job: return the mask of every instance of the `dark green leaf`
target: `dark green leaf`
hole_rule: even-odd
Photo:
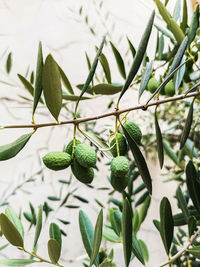
[[[61,250],[62,244],[61,231],[59,227],[56,223],[52,223],[50,224],[49,233],[50,239],[52,239],[56,240],[60,247]]]
[[[84,203],[88,203],[90,202],[86,199],[82,197],[77,195],[73,195],[73,197]]]
[[[111,76],[109,64],[107,59],[105,55],[102,53],[99,58],[99,60],[103,68],[107,82],[110,83],[111,83]]]
[[[103,218],[103,211],[102,208],[98,216],[95,227],[94,235],[94,239],[92,251],[90,259],[90,265],[91,267],[94,262],[98,254],[100,248],[102,237]]]
[[[161,222],[157,220],[153,220],[153,222],[157,230],[160,232],[160,227],[161,229],[160,223]]]
[[[194,39],[196,35],[196,32],[199,26],[199,6],[198,3],[195,11],[193,14],[191,23],[188,34],[188,47],[191,44]]]
[[[31,214],[27,212],[23,212],[23,214],[26,219],[27,220],[32,223],[32,215]]]
[[[145,190],[145,191],[139,198],[135,203],[135,207],[136,207],[142,204],[146,199],[149,195],[149,192]]]
[[[195,99],[194,99],[191,104],[190,107],[185,123],[185,125],[181,136],[180,145],[180,149],[182,149],[185,144],[186,141],[189,135],[193,119],[193,104]]]
[[[193,164],[190,160],[186,167],[186,180],[187,186],[189,193],[191,199],[193,203],[195,208],[196,208],[199,213],[200,211],[200,193],[199,195],[200,189],[200,184],[198,180],[199,179],[194,165]]]
[[[18,77],[24,86],[27,91],[33,96],[34,94],[34,89],[30,82],[24,77],[22,75],[18,74],[17,75]]]
[[[61,78],[65,87],[68,91],[70,94],[74,95],[74,92],[70,82],[67,77],[66,75],[59,65],[58,66]]]
[[[183,32],[176,22],[173,19],[169,13],[166,8],[160,0],[154,0],[160,13],[163,19],[166,23],[169,29],[173,34],[178,43],[181,44],[184,38],[185,37]]]
[[[23,135],[17,139],[13,142],[12,143],[1,146],[0,147],[0,161],[7,160],[17,155],[23,148],[29,140],[33,133],[31,133]]]
[[[145,160],[139,148],[135,142],[126,129],[122,126],[124,133],[126,137],[131,150],[135,160],[137,166],[140,174],[143,180],[143,181],[147,188],[150,194],[152,194],[152,186],[151,177]]]
[[[144,183],[140,184],[133,192],[133,194],[136,194],[140,192],[147,187],[145,185]]]
[[[36,222],[35,234],[34,239],[34,243],[33,247],[35,248],[37,244],[41,231],[42,227],[42,218],[43,206],[41,205],[40,204],[38,214]]]
[[[54,118],[58,121],[58,117],[62,106],[62,94],[60,76],[60,72],[57,64],[53,58],[51,54],[49,54],[46,59],[43,67],[42,80],[43,91],[46,104],[50,112]]]
[[[32,114],[34,114],[37,107],[38,102],[40,99],[42,92],[42,78],[43,64],[43,60],[42,45],[40,41],[39,43],[37,59],[36,75],[35,86],[34,92],[33,109]]]
[[[62,99],[70,101],[77,101],[79,98],[79,96],[73,95],[62,94]],[[85,100],[92,99],[91,97],[82,97],[81,100]]]
[[[128,267],[130,262],[132,247],[131,248],[132,240],[132,210],[129,202],[127,198],[125,199],[124,199],[122,215],[122,231],[123,247],[125,263],[125,266]]]
[[[158,49],[158,59],[161,60],[162,60],[163,56],[164,46],[164,37],[162,33],[160,37],[159,36]]]
[[[183,8],[182,23],[182,29],[184,33],[186,29],[187,28],[188,18],[188,11],[187,4],[187,0],[183,0]]]
[[[101,83],[103,84],[99,84],[92,87],[91,90],[96,94],[108,95],[112,95],[120,92],[121,91],[123,86],[119,84],[109,84]]]
[[[151,197],[149,196],[147,196],[143,204],[140,209],[139,214],[139,220],[140,226],[141,224],[145,219],[151,202]]]
[[[32,216],[32,222],[35,226],[36,222],[36,217],[35,210],[32,204],[30,202],[29,204]]]
[[[129,46],[130,49],[132,54],[133,58],[135,57],[136,51],[132,43],[128,37],[127,38]]]
[[[173,160],[175,164],[178,164],[178,158],[174,151],[172,149],[167,142],[163,141],[163,145],[166,153],[172,160],[172,162]]]
[[[139,241],[138,239],[139,245],[141,249],[143,255],[146,262],[148,262],[149,258],[149,254],[147,246],[145,242],[139,239]]]
[[[12,55],[11,51],[8,55],[6,63],[6,72],[9,74],[11,70],[12,64]]]
[[[179,186],[176,191],[176,197],[178,201],[178,204],[183,213],[183,214],[185,218],[185,219],[187,223],[190,215],[187,207],[187,203],[184,195],[183,194],[181,189],[180,186]]]
[[[145,265],[144,257],[138,241],[134,233],[132,235],[132,250],[134,254],[143,265]]]
[[[133,230],[135,234],[136,232],[136,235],[140,227],[139,218],[139,213],[137,209],[135,209],[134,212],[132,224],[133,224]]]
[[[148,42],[151,32],[153,24],[155,13],[155,11],[153,11],[147,25],[144,33],[139,44],[139,45],[131,67],[123,88],[119,98],[118,101],[118,102],[129,87],[135,76],[142,62],[143,57],[146,51],[147,46]]]
[[[98,50],[95,58],[92,65],[87,78],[85,83],[83,87],[80,95],[78,101],[77,99],[76,109],[77,109],[79,102],[81,99],[83,95],[87,90],[88,89],[91,82],[95,73],[98,62],[99,56],[100,56],[104,45],[105,39],[105,37],[104,37],[100,46],[99,50]]]
[[[187,249],[186,251],[191,254],[196,258],[200,259],[200,246],[194,246],[190,249]]]
[[[1,259],[0,262],[0,264],[8,266],[23,266],[37,262],[37,261],[30,259]]]
[[[120,211],[112,208],[109,211],[109,216],[111,225],[113,229],[118,236],[120,236],[121,230],[121,225],[122,215]]]
[[[89,219],[85,213],[81,210],[80,209],[79,216],[79,226],[83,243],[86,251],[89,257],[91,257],[93,245],[94,237],[94,232],[93,227]]]
[[[22,224],[19,218],[16,214],[11,208],[11,207],[8,206],[5,211],[5,214],[8,218],[13,224],[20,234],[23,240],[24,236],[24,229]]]
[[[48,251],[49,257],[52,263],[55,264],[57,263],[60,257],[60,253],[61,251],[60,246],[56,240],[52,239],[51,238],[48,242]]]
[[[112,42],[110,42],[111,47],[114,55],[115,57],[116,62],[118,67],[118,69],[121,75],[125,80],[126,78],[126,73],[125,69],[124,62],[119,52]]]
[[[142,95],[144,91],[145,90],[151,75],[153,65],[153,61],[152,61],[148,63],[144,72],[142,76],[142,77],[140,85],[139,92],[138,100],[140,100],[140,98]]]
[[[23,239],[21,235],[18,231],[14,224],[11,222],[5,214],[1,213],[0,216],[0,222],[1,230],[6,239],[14,246],[21,247],[23,247]]]
[[[60,198],[53,196],[48,196],[48,199],[52,201],[60,201]]]
[[[171,206],[169,200],[165,197],[164,197],[161,202],[160,205],[160,233],[167,255],[169,255],[169,252],[171,245],[173,239],[174,225],[172,214]]]
[[[188,233],[190,238],[194,233],[194,232],[196,229],[197,225],[197,221],[195,217],[194,216],[190,216],[188,222]]]
[[[155,125],[156,133],[157,149],[158,155],[160,166],[161,170],[162,169],[164,161],[164,153],[163,146],[162,135],[158,121],[156,111],[155,109]]]

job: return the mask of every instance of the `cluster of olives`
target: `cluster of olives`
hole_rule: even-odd
[[[43,161],[46,166],[48,168],[56,171],[65,169],[71,165],[72,172],[77,179],[81,182],[87,184],[92,182],[94,177],[94,172],[93,167],[95,167],[97,159],[96,153],[94,149],[90,146],[82,143],[78,140],[75,141],[74,157],[72,159],[73,141],[74,140],[70,141],[66,147],[64,152],[52,152],[48,153],[43,157]]]
[[[95,150],[91,146],[87,144],[82,143],[78,140],[75,140],[75,146],[73,152],[73,139],[68,144],[63,152],[50,152],[46,154],[43,158],[44,163],[49,169],[57,171],[62,170],[68,168],[71,164],[71,169],[73,174],[79,181],[83,183],[88,184],[92,182],[94,177],[94,171],[93,169],[96,165],[97,158]],[[115,137],[111,140],[110,145],[110,149],[113,156],[111,163],[111,174],[110,176],[111,184],[115,190],[121,192],[125,189],[128,184],[129,180],[129,160],[125,157],[128,148],[127,144],[126,139],[121,133],[117,133]],[[123,126],[138,145],[141,143],[142,134],[140,129],[135,123],[131,122],[126,122]],[[118,151],[117,153],[116,137],[118,141]]]
[[[161,89],[160,93],[161,95],[172,96],[175,94],[175,90],[174,83],[171,81],[167,83],[164,88]],[[147,90],[148,90],[153,94],[160,85],[160,82],[154,77],[152,77],[149,81],[147,85]]]

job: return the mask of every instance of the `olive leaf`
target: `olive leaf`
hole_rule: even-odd
[[[175,21],[177,22],[177,20],[178,20],[180,16],[181,6],[181,0],[177,0],[173,11],[173,16],[172,16]]]
[[[127,39],[129,46],[130,49],[133,57],[134,58],[136,54],[136,51],[132,43],[128,37],[127,38]]]
[[[77,101],[79,98],[79,96],[73,95],[62,94],[62,99],[70,101]],[[83,97],[82,96],[81,101],[84,100],[88,100],[93,98],[90,97]]]
[[[163,146],[162,135],[158,121],[156,111],[155,109],[155,125],[156,133],[157,149],[158,155],[160,166],[161,170],[162,169],[164,160],[164,153]]]
[[[190,197],[194,205],[194,206],[199,213],[200,211],[200,194],[199,196],[200,188],[200,184],[198,180],[198,176],[194,165],[193,164],[191,160],[190,160],[186,167],[186,182]]]
[[[185,144],[186,141],[188,137],[190,132],[193,119],[193,106],[195,98],[194,98],[190,106],[188,114],[186,120],[184,128],[181,136],[180,143],[180,149],[182,149]]]
[[[33,133],[29,133],[24,135],[23,135],[17,139],[13,142],[12,143],[1,146],[0,147],[0,161],[7,160],[17,155],[23,148],[29,140]]]
[[[193,14],[191,23],[188,34],[188,47],[191,44],[194,39],[196,35],[196,32],[199,26],[199,6],[198,3],[195,11]]]
[[[154,0],[154,1],[156,4],[160,14],[161,15],[163,19],[166,23],[169,29],[173,34],[178,43],[181,44],[185,36],[183,32],[176,22],[175,21],[171,16],[164,5],[163,4],[160,0]]]
[[[153,61],[152,61],[148,63],[142,76],[142,77],[139,90],[138,100],[139,102],[140,98],[142,95],[144,91],[145,90],[149,80],[151,76],[153,64]]]
[[[0,259],[0,264],[8,266],[25,266],[36,262],[38,262],[32,259]]]
[[[167,255],[169,255],[169,252],[173,238],[174,227],[174,223],[172,213],[171,206],[169,200],[165,197],[161,200],[160,207],[160,233],[162,240],[164,246],[166,251]]]
[[[188,11],[187,4],[187,0],[183,0],[183,8],[182,21],[181,26],[184,33],[186,29],[187,28],[188,18]]]
[[[43,62],[42,44],[43,43],[39,42],[38,51],[37,59],[36,76],[34,92],[33,109],[32,114],[34,114],[36,109],[42,93],[42,80]]]
[[[91,267],[94,262],[98,254],[100,248],[102,237],[103,218],[103,211],[102,208],[98,216],[95,227],[94,234],[94,239],[93,246],[90,259],[90,265]]]
[[[119,237],[121,232],[121,227],[122,213],[118,210],[111,208],[109,211],[109,215],[110,221],[112,228]]]
[[[184,196],[180,186],[179,186],[176,191],[176,197],[178,201],[178,204],[182,211],[185,218],[185,220],[187,223],[190,215],[187,207],[187,203],[185,199],[185,196]]]
[[[10,206],[8,206],[5,211],[5,214],[8,218],[13,224],[20,234],[23,239],[24,237],[24,229],[22,224],[19,218],[14,211]]]
[[[143,181],[147,188],[150,194],[152,194],[152,183],[150,174],[145,160],[139,148],[131,136],[126,129],[122,126],[123,130],[129,145],[136,163],[137,166],[140,174],[143,180]]]
[[[188,89],[185,94],[186,95],[189,93],[191,93],[195,91],[196,91],[196,88],[197,90],[200,85],[200,80],[198,83],[193,86],[193,87]]]
[[[175,40],[173,34],[165,28],[160,25],[156,23],[154,23],[155,28],[165,36],[169,38],[173,44],[174,42],[175,44]]]
[[[42,80],[43,91],[46,104],[50,112],[54,118],[58,121],[58,117],[62,106],[62,94],[60,76],[60,72],[57,64],[53,58],[51,54],[49,54],[46,59],[43,67]]]
[[[108,84],[102,83],[97,85],[96,85],[92,87],[91,88],[92,91],[96,94],[108,95],[112,95],[120,92],[121,91],[123,86],[120,84],[112,83],[114,84]]]
[[[200,259],[200,246],[194,246],[190,249],[187,249],[186,251],[194,256],[195,258]]]
[[[190,216],[187,222],[188,224],[188,233],[190,238],[194,233],[195,229],[196,231],[197,224],[197,220],[194,216]]]
[[[48,242],[48,251],[49,257],[51,261],[53,264],[57,264],[58,261],[60,257],[60,253],[61,251],[60,246],[56,240],[54,239],[50,239]]]
[[[40,204],[38,214],[36,222],[35,234],[34,239],[34,243],[33,247],[36,248],[37,243],[41,232],[42,226],[42,218],[43,206],[41,205]]]
[[[125,198],[124,201],[123,205],[122,218],[122,231],[123,247],[125,263],[125,266],[128,267],[130,262],[132,248],[131,243],[132,245],[132,210],[129,202],[127,198]]]
[[[24,86],[27,91],[33,96],[34,94],[34,87],[32,85],[26,78],[19,74],[17,74],[18,77]]]
[[[148,249],[146,244],[143,240],[139,239],[138,242],[141,249],[143,255],[146,262],[148,262],[149,258],[149,254]]]
[[[11,70],[12,64],[12,55],[11,51],[8,55],[6,62],[6,72],[9,74]]]
[[[74,92],[70,82],[66,75],[60,66],[58,65],[59,70],[62,81],[65,87],[71,95],[74,95]]]
[[[172,149],[168,143],[164,141],[163,142],[164,149],[166,153],[169,157],[170,157],[172,161],[174,161],[175,164],[178,164],[178,158],[176,154]]]
[[[153,24],[155,13],[155,11],[153,11],[151,15],[145,30],[143,35],[141,39],[135,56],[131,67],[120,95],[118,101],[119,103],[119,101],[124,94],[126,92],[134,78],[142,62],[144,55],[145,54],[148,42],[151,32]]]
[[[21,235],[15,226],[5,214],[1,213],[0,216],[0,222],[1,230],[6,239],[14,246],[21,247],[23,247],[23,239]]]
[[[102,52],[99,58],[99,60],[102,66],[103,70],[105,74],[106,79],[109,84],[111,84],[111,74],[109,65],[108,61],[106,57]],[[97,49],[98,51],[98,48]]]
[[[140,262],[144,265],[145,265],[144,257],[138,241],[134,232],[132,235],[132,250],[134,254]]]
[[[50,224],[49,233],[50,239],[52,239],[56,240],[60,247],[61,250],[62,244],[61,231],[59,227],[56,223],[52,223]]]
[[[123,59],[122,58],[122,57],[117,49],[111,41],[110,42],[110,43],[113,53],[115,57],[116,63],[117,63],[118,69],[121,75],[125,80],[126,78],[126,73]]]

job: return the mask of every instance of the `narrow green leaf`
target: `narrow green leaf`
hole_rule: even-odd
[[[84,203],[88,203],[90,202],[86,199],[82,197],[77,195],[73,195],[73,197]]]
[[[186,141],[189,135],[193,119],[193,104],[195,99],[194,99],[191,104],[189,110],[185,123],[185,125],[181,136],[180,143],[180,149],[182,149],[185,144]]]
[[[32,85],[26,78],[19,74],[17,74],[18,77],[24,86],[27,91],[33,96],[34,94],[34,89]]]
[[[169,38],[173,44],[174,42],[175,44],[175,40],[173,34],[165,28],[160,25],[156,23],[154,23],[155,28],[165,36]]]
[[[48,199],[52,201],[60,201],[60,198],[53,196],[48,196]]]
[[[148,196],[149,198],[149,193],[146,189],[145,191],[139,198],[135,203],[135,207],[136,207],[142,204],[143,202],[144,204],[144,200],[145,201]]]
[[[83,243],[86,251],[89,257],[91,258],[93,245],[94,239],[94,232],[93,227],[89,219],[85,213],[81,210],[80,209],[79,216],[79,226]]]
[[[35,234],[34,239],[34,243],[33,247],[36,248],[37,243],[41,232],[42,226],[42,218],[43,206],[41,205],[40,204],[38,214],[36,222]]]
[[[49,110],[53,117],[57,120],[61,109],[62,103],[62,92],[61,87],[60,74],[58,66],[51,54],[49,54],[46,59],[43,67],[42,80],[43,91],[46,104]]]
[[[99,50],[98,50],[95,58],[92,65],[87,78],[85,83],[83,87],[80,95],[78,101],[77,99],[76,107],[77,109],[80,100],[85,92],[87,91],[95,73],[98,62],[99,57],[101,54],[105,41],[105,37],[104,37],[100,46]]]
[[[117,49],[111,41],[110,42],[110,43],[113,53],[115,57],[116,63],[117,63],[118,69],[121,75],[125,80],[126,78],[126,73],[123,59],[122,58],[122,57]]]
[[[23,148],[29,140],[33,133],[31,133],[23,135],[17,139],[13,142],[12,143],[1,146],[0,147],[0,161],[7,160],[17,155]]]
[[[155,11],[153,11],[151,15],[145,30],[143,35],[141,39],[135,56],[133,62],[126,80],[119,98],[118,101],[118,102],[129,87],[135,76],[138,71],[143,59],[144,54],[145,54],[148,42],[151,32],[153,24],[155,13]]]
[[[120,92],[121,91],[123,86],[119,84],[108,84],[102,83],[97,85],[96,85],[92,87],[91,88],[92,91],[96,94],[108,95],[112,95]]]
[[[128,267],[130,262],[132,247],[131,248],[132,240],[132,210],[129,202],[127,198],[125,199],[124,199],[122,215],[122,230],[123,248],[124,254],[125,266]]]
[[[190,238],[194,233],[195,229],[196,231],[197,224],[197,220],[194,216],[190,216],[188,220],[188,233]]]
[[[183,32],[176,22],[174,20],[169,13],[166,8],[160,0],[154,0],[154,1],[156,4],[160,14],[161,15],[163,19],[166,23],[169,29],[173,34],[178,43],[181,44],[184,38],[185,37]]]
[[[194,246],[190,249],[187,249],[186,251],[191,254],[196,258],[200,259],[200,246]]]
[[[190,197],[193,203],[195,208],[196,208],[199,213],[200,211],[200,193],[199,195],[200,189],[200,184],[198,180],[199,179],[194,165],[193,164],[190,160],[186,167],[186,182]]]
[[[22,224],[19,218],[16,214],[12,209],[10,206],[8,206],[5,211],[5,214],[8,218],[13,224],[16,228],[20,234],[23,240],[24,236],[24,229]]]
[[[34,114],[36,109],[42,93],[42,80],[43,62],[42,44],[43,43],[39,42],[38,50],[37,61],[36,72],[35,87],[34,92],[33,109],[32,114]]]
[[[91,62],[89,57],[87,53],[85,52],[86,59],[88,68],[89,72],[91,68]]]
[[[139,213],[137,209],[135,209],[134,212],[132,224],[133,226],[133,230],[135,234],[136,232],[136,235],[140,227],[139,218]]]
[[[103,218],[103,211],[102,208],[98,216],[95,227],[94,234],[94,239],[92,251],[90,259],[90,265],[91,267],[94,262],[98,254],[100,248],[102,237]]]
[[[99,60],[101,64],[104,71],[107,82],[111,84],[111,74],[109,65],[108,61],[106,57],[102,52],[99,58]]]
[[[194,39],[196,35],[196,32],[199,26],[199,5],[197,5],[195,12],[193,14],[191,23],[188,34],[188,46],[190,46],[190,45]]]
[[[9,74],[11,70],[12,64],[12,55],[11,51],[8,55],[6,62],[6,72]]]
[[[113,243],[119,243],[120,241],[120,239],[118,235],[116,235],[116,233],[111,229],[105,228],[103,231],[103,238]]]
[[[149,258],[149,254],[148,249],[146,244],[143,240],[139,239],[139,241],[138,239],[139,245],[141,249],[142,253],[144,256],[145,261],[148,262]]]
[[[61,251],[60,246],[56,240],[54,239],[50,239],[48,242],[48,251],[49,257],[52,263],[55,264],[57,263],[60,257],[60,253]]]
[[[159,232],[160,232],[160,221],[156,220],[153,220],[154,225]]]
[[[79,96],[73,95],[62,94],[62,99],[70,101],[77,101],[79,98]],[[93,98],[90,97],[83,97],[82,96],[81,101],[84,100],[88,100]]]
[[[129,46],[130,49],[133,57],[134,58],[136,54],[136,51],[132,43],[128,37],[127,38]]]
[[[0,259],[0,264],[8,266],[23,266],[37,262],[37,261],[30,259]]]
[[[56,240],[60,247],[61,250],[62,244],[61,231],[59,227],[56,223],[52,223],[50,224],[49,233],[50,239],[52,239]]]
[[[183,9],[182,22],[182,26],[181,24],[183,32],[185,32],[186,28],[187,28],[188,18],[188,11],[187,4],[187,0],[183,0]]]
[[[175,88],[175,92],[178,92],[178,90],[181,84],[185,73],[185,70],[186,68],[184,64],[175,74],[173,78],[173,80]],[[183,56],[181,63],[181,64],[184,63],[185,59],[185,56]]]
[[[139,102],[140,98],[142,95],[144,91],[145,90],[149,80],[151,76],[153,64],[153,61],[152,61],[148,63],[142,76],[142,77],[139,90],[138,100]]]
[[[122,213],[120,211],[113,208],[112,207],[109,211],[109,216],[111,225],[113,229],[118,236],[120,236],[121,231],[121,227]]]
[[[197,90],[200,85],[200,81],[191,88],[186,91],[185,95],[189,94],[187,93],[191,93],[195,91],[196,91],[196,88]]]
[[[176,197],[178,201],[178,204],[183,213],[183,214],[185,218],[185,219],[187,223],[190,215],[187,207],[187,203],[185,198],[180,187],[181,186],[179,186],[176,191]]]
[[[158,155],[160,166],[161,170],[162,169],[164,161],[164,153],[163,146],[162,135],[158,121],[156,111],[155,109],[155,125],[156,133],[157,149]]]
[[[159,36],[158,49],[158,60],[162,60],[163,56],[164,46],[164,37],[162,33],[160,37]]]
[[[134,254],[140,262],[144,265],[145,265],[144,257],[138,241],[135,235],[135,233],[133,233],[132,236],[132,250]]]
[[[181,6],[181,0],[177,0],[174,8],[173,14],[173,18],[177,23],[177,19],[178,20],[180,16]]]
[[[0,216],[0,222],[1,230],[6,239],[14,246],[21,247],[23,247],[23,239],[21,235],[18,231],[14,224],[13,224],[5,214],[1,213]]]
[[[167,255],[169,255],[169,252],[173,238],[174,226],[173,218],[172,213],[171,206],[169,200],[165,197],[164,197],[161,202],[160,205],[160,233],[162,240],[164,246],[166,251]]]
[[[170,158],[173,162],[174,161],[175,164],[178,164],[178,158],[176,154],[172,149],[167,142],[163,141],[163,143],[164,149],[166,153]]]
[[[31,224],[32,222],[32,214],[31,214],[27,212],[23,212],[23,214],[27,221],[28,220]]]
[[[143,204],[140,209],[139,214],[139,225],[140,223],[140,226],[145,219],[151,202],[151,197],[149,196],[151,195],[147,196]]]
[[[29,204],[32,216],[32,222],[35,226],[36,224],[36,215],[35,210],[31,202]]]
[[[58,65],[59,70],[61,78],[65,87],[71,95],[74,95],[74,92],[70,82],[66,75],[60,66]]]
[[[145,160],[139,148],[131,136],[126,129],[122,126],[123,130],[129,145],[135,160],[137,166],[140,174],[143,180],[143,181],[147,188],[150,194],[152,194],[152,186],[151,177]]]

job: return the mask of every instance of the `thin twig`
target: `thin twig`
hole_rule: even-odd
[[[111,112],[91,117],[75,119],[64,121],[58,122],[60,123],[55,122],[38,124],[33,124],[15,125],[11,125],[1,126],[0,129],[20,128],[32,128],[36,130],[36,129],[44,127],[57,126],[59,126],[67,124],[75,124],[77,125],[84,122],[98,120],[106,117],[115,116],[119,115],[123,113],[135,110],[141,110],[139,109],[146,110],[150,107],[152,106],[156,106],[162,104],[179,100],[183,100],[183,99],[192,97],[196,97],[200,95],[200,92],[193,92],[195,93],[183,94],[178,96],[172,97],[167,98],[162,100],[158,100],[151,103],[140,105],[137,106],[124,109],[118,110]]]
[[[200,234],[200,230],[198,230],[190,239],[188,243],[176,254],[169,260],[159,265],[159,267],[162,267],[172,263],[182,255],[192,244],[195,240],[198,235]]]

